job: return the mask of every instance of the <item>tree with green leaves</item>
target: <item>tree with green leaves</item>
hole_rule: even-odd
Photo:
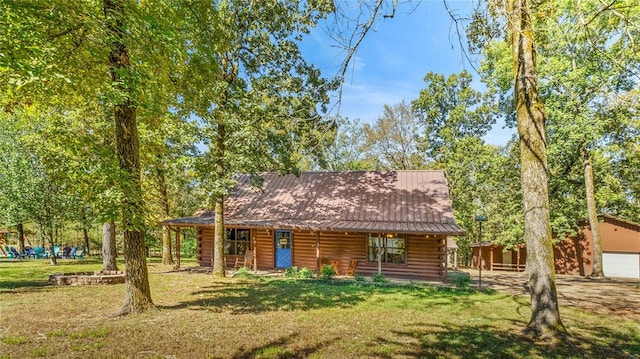
[[[518,236],[522,232],[520,182],[512,180],[519,168],[518,161],[514,158],[513,143],[505,148],[485,144],[482,138],[495,122],[494,118],[495,105],[488,94],[476,90],[471,86],[472,78],[468,72],[464,71],[459,74],[453,74],[448,77],[430,72],[425,77],[426,87],[420,91],[419,97],[413,101],[413,106],[425,129],[422,146],[427,153],[435,159],[428,167],[446,170],[456,221],[467,230],[467,237],[457,239],[463,263],[470,263],[470,244],[478,241],[476,217],[480,215],[487,216],[489,221],[484,227],[485,238],[510,248],[522,241]]]
[[[112,125],[108,134],[94,127],[90,132],[93,142],[104,143],[115,137],[118,166],[115,171],[103,172],[105,183],[112,186],[100,195],[109,203],[118,203],[118,211],[112,207],[94,207],[99,217],[117,219],[125,237],[126,284],[125,301],[120,314],[142,311],[152,306],[147,274],[144,245],[144,208],[140,183],[138,121],[152,121],[159,112],[168,111],[169,105],[159,93],[167,93],[173,85],[171,77],[180,61],[185,44],[180,36],[181,18],[176,12],[178,4],[167,4],[162,2],[90,1],[86,2],[64,1],[51,2],[36,0],[28,2],[10,1],[2,4],[3,23],[0,33],[0,79],[3,84],[1,89],[3,105],[37,103],[41,108],[60,109],[63,116],[72,116],[87,109],[92,111],[91,117]]]
[[[21,223],[28,221],[36,224],[46,242],[46,246],[53,252],[54,240],[54,230],[68,222],[79,218],[78,204],[80,197],[77,192],[73,190],[76,185],[70,152],[61,148],[59,141],[68,135],[64,128],[58,126],[66,121],[62,113],[46,112],[35,103],[24,106],[16,106],[10,111],[0,115],[0,125],[3,135],[1,146],[4,150],[0,180],[3,184],[0,196],[0,202],[7,202],[8,214]],[[50,256],[51,265],[57,264],[55,256]]]
[[[215,231],[212,258],[212,275],[224,277],[224,198],[235,184],[234,176],[239,172],[254,173],[260,170],[295,171],[301,157],[298,153],[307,149],[313,150],[323,145],[320,140],[330,129],[317,112],[318,106],[328,103],[327,91],[333,88],[331,84],[320,76],[319,70],[304,61],[298,48],[298,42],[332,6],[330,2],[291,1],[264,3],[259,6],[251,1],[221,2],[214,1],[197,4],[187,14],[190,30],[188,57],[181,96],[180,111],[186,117],[197,116],[203,125],[204,141],[208,148],[200,163],[203,184],[209,190],[209,197],[215,213]]]
[[[141,126],[141,145],[145,150],[141,155],[142,177],[142,184],[145,195],[147,223],[155,223],[175,217],[193,213],[200,204],[192,194],[191,188],[196,177],[193,167],[195,158],[199,153],[195,145],[199,140],[199,130],[196,123],[185,121],[176,114],[167,114],[156,121]],[[162,264],[167,265],[173,264],[171,240],[171,234],[168,227],[162,226]]]
[[[592,276],[604,276],[602,265],[602,249],[596,203],[596,183],[594,177],[594,159],[607,143],[602,141],[609,124],[615,117],[610,114],[609,99],[629,91],[634,85],[634,78],[639,71],[640,58],[633,52],[633,38],[628,36],[618,36],[628,25],[612,11],[605,10],[596,16],[591,15],[598,5],[586,2],[574,7],[567,3],[562,7],[549,7],[546,11],[549,15],[540,20],[545,30],[541,35],[554,39],[539,46],[539,51],[548,59],[540,67],[541,76],[548,85],[541,86],[543,98],[549,113],[548,135],[551,141],[550,154],[565,158],[565,165],[579,162],[583,180],[584,205],[593,237],[594,255]],[[640,28],[630,26],[629,31],[638,32]],[[554,21],[544,21],[548,19],[561,19]],[[583,25],[577,28],[576,23]],[[568,157],[574,159],[566,161]]]
[[[529,0],[509,0],[506,4],[506,8],[509,36],[513,59],[515,109],[520,141],[522,190],[524,207],[525,225],[524,235],[527,246],[527,269],[529,273],[529,287],[531,294],[531,318],[524,332],[536,337],[554,337],[564,335],[566,330],[561,320],[555,283],[555,269],[553,255],[549,208],[545,122],[546,114],[538,93],[535,33]]]
[[[424,133],[423,127],[416,117],[410,104],[403,102],[393,105],[384,105],[384,113],[372,124],[362,124],[362,132],[364,136],[364,141],[362,148],[366,155],[374,165],[376,169],[391,169],[400,170],[419,169],[425,166],[426,160],[419,149],[420,141],[420,134]]]
[[[584,2],[577,6],[568,1],[538,6],[537,13],[545,15],[537,18],[538,35],[541,39],[537,50],[545,59],[538,68],[540,96],[545,105],[547,117],[546,126],[546,137],[548,141],[551,223],[555,241],[576,233],[580,221],[586,217],[594,234],[594,276],[602,276],[602,254],[598,227],[597,210],[615,214],[626,206],[613,189],[621,187],[614,177],[609,175],[611,168],[605,159],[623,156],[620,152],[612,154],[608,133],[619,117],[610,105],[612,98],[618,97],[630,90],[633,85],[634,74],[638,72],[638,59],[629,36],[617,36],[626,33],[631,34],[635,33],[633,22],[621,21],[625,17],[630,19],[637,8],[629,7],[619,14],[615,6],[597,9],[600,5],[594,2]],[[509,66],[504,55],[504,44],[494,42],[486,50],[486,60],[482,68],[491,70],[487,79],[491,79],[491,86],[502,90],[502,98],[512,92],[507,87]]]
[[[127,45],[129,40],[125,12],[125,2],[118,0],[104,0],[103,5],[106,31],[104,33],[110,46],[108,57],[109,69],[112,84],[110,89],[114,97],[114,101],[110,105],[115,123],[116,144],[118,159],[122,177],[118,184],[123,195],[121,202],[121,211],[125,248],[126,284],[127,288],[123,306],[119,314],[125,314],[142,311],[153,306],[148,278],[148,270],[146,264],[146,255],[144,239],[144,209],[140,176],[139,143],[137,109],[132,92],[137,89],[133,86],[134,75],[131,66],[130,50]]]
[[[329,145],[323,148],[323,152],[319,159],[309,158],[308,163],[307,170],[312,170],[323,169],[333,171],[351,171],[372,169],[376,166],[371,162],[371,158],[365,153],[366,139],[362,136],[363,130],[363,125],[359,119],[354,119],[344,118],[339,116],[329,118],[335,125],[328,137],[334,139]]]
[[[458,141],[466,137],[475,137],[480,138],[490,130],[496,119],[492,115],[494,110],[488,96],[474,89],[471,85],[473,79],[470,73],[463,71],[458,74],[453,74],[446,78],[441,74],[430,72],[423,78],[427,86],[420,91],[420,96],[412,102],[417,114],[424,124],[426,136],[424,146],[430,157],[437,161],[446,158],[447,154]]]

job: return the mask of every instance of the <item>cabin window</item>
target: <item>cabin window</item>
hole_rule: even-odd
[[[250,233],[250,229],[241,229],[231,228],[226,230],[226,239],[224,247],[225,248],[224,255],[244,255],[247,250],[251,249]]]
[[[406,239],[396,234],[370,234],[368,241],[368,261],[377,262],[377,256],[379,253],[382,257],[382,262],[389,263],[405,263],[406,259]]]

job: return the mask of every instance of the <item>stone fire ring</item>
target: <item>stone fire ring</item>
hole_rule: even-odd
[[[87,285],[96,285],[117,284],[125,282],[125,273],[121,271],[97,271],[93,272],[62,273],[51,274],[49,277],[48,283],[52,285],[68,285],[72,286]]]

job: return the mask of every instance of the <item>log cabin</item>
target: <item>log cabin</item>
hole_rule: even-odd
[[[379,261],[384,275],[390,277],[443,281],[446,277],[447,236],[462,236],[466,232],[455,223],[444,171],[351,171],[347,172],[303,172],[299,176],[264,173],[257,176],[241,175],[237,178],[237,185],[225,200],[224,219],[226,234],[224,253],[226,265],[231,266],[249,250],[253,253],[252,268],[260,270],[276,270],[294,266],[319,270],[324,263],[332,263],[338,275],[344,274],[353,261],[358,261],[354,273],[366,276],[377,273]],[[168,220],[160,223],[178,233],[181,227],[197,228],[197,260],[200,266],[211,267],[214,236],[214,216],[212,210],[200,210],[192,216]]]

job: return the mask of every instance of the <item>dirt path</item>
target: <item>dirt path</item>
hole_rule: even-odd
[[[577,276],[557,275],[556,284],[561,305],[567,305],[588,310],[592,312],[633,318],[640,321],[640,279],[608,278],[589,279]],[[491,288],[498,291],[518,295],[528,295],[527,274],[499,271],[482,271],[482,286]],[[478,270],[464,270],[471,275],[473,285],[478,285]]]

